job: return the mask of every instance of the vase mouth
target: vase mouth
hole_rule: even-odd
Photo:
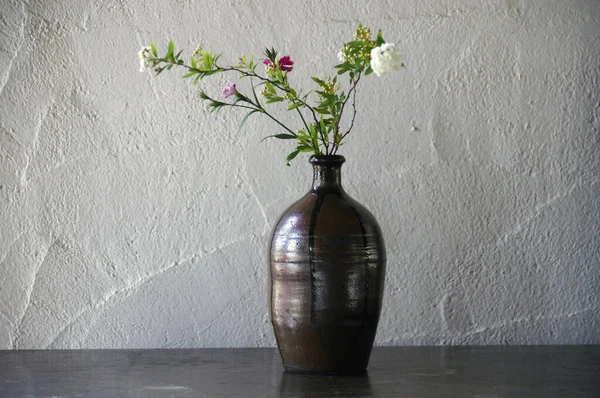
[[[309,162],[313,165],[339,166],[341,166],[345,161],[344,156],[340,155],[314,155],[309,158]]]

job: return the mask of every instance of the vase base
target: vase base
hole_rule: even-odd
[[[367,373],[367,369],[362,367],[358,368],[337,369],[327,370],[315,369],[307,368],[302,366],[294,365],[283,365],[286,372],[303,374],[326,375],[362,375]]]

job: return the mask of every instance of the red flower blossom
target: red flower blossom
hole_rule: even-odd
[[[290,72],[294,69],[293,68],[294,62],[291,60],[290,56],[283,56],[279,61],[279,66],[281,70],[281,71]]]

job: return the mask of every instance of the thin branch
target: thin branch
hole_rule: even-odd
[[[224,106],[228,106],[242,108],[254,110],[257,110],[255,109],[257,108],[244,105],[238,105],[236,102],[235,104],[229,103],[225,103],[226,105]]]
[[[296,136],[297,134],[295,133],[290,129],[274,117],[270,114],[263,108],[262,108],[258,111],[266,115],[272,119],[274,121],[293,135]]]
[[[340,139],[340,144],[342,143],[344,139],[351,131],[354,125],[355,118],[357,113],[356,104],[356,91],[358,90],[354,90],[353,95],[353,100],[352,104],[353,110],[353,114],[350,127],[349,128],[342,136]],[[336,154],[339,147],[339,144],[335,149],[334,154]]]
[[[338,121],[337,119],[335,127],[334,144],[335,148],[334,150],[334,154],[336,153],[339,146],[337,143],[339,141],[336,139],[339,135],[339,124],[341,120],[345,106],[349,99],[353,93],[355,99],[356,88],[359,81],[361,77],[361,72],[359,72],[356,79],[354,81],[352,86],[349,91],[347,96],[343,102],[340,111]],[[344,137],[342,136],[339,140],[340,144]]]
[[[258,106],[262,108],[262,105],[261,105],[257,95],[256,95],[255,91],[256,87],[253,83],[253,81],[251,77],[251,82],[252,92]]]
[[[290,133],[295,136],[296,134],[289,128],[278,120],[264,109],[260,104],[256,104],[250,99],[246,97],[253,106],[241,105],[234,103],[225,103],[221,106],[228,106],[253,110],[255,110],[266,115]],[[222,101],[218,101],[206,95],[208,101],[210,101],[222,103]]]
[[[285,92],[291,94],[291,90],[288,89],[281,85],[277,82],[273,80],[263,77],[253,72],[251,73],[240,69],[235,67],[231,67],[225,68],[215,65],[216,68],[222,72],[231,71],[235,71],[240,73],[245,76],[250,77],[254,77],[265,82],[271,83],[276,87]],[[316,113],[312,107],[304,101],[297,97],[294,99],[310,110],[313,116],[315,123],[318,123],[318,120],[316,116]],[[181,64],[182,66],[186,66],[185,64]]]
[[[256,78],[264,82],[270,83],[281,90],[289,94],[292,94],[290,90],[282,86],[277,82],[259,75],[254,72],[250,72],[234,67],[229,67],[225,68],[214,64],[216,69],[214,70],[207,71],[192,67],[182,62],[180,63],[158,58],[154,59],[154,60],[176,66],[180,66],[192,71],[196,72],[201,75],[201,78],[205,76],[207,72],[222,72],[233,71],[241,73],[245,77]],[[315,111],[311,106],[301,99],[295,96],[294,100],[299,102],[303,106],[307,108],[311,112],[316,128],[320,129],[320,125]],[[295,135],[293,131],[284,125],[271,115],[259,104],[254,104],[260,112],[265,114],[284,128],[291,133]],[[321,140],[326,148],[326,152],[328,152],[328,144],[324,137],[323,132],[321,132]],[[307,130],[309,130],[307,125],[299,110],[298,111]]]
[[[307,134],[308,133],[310,129],[309,128],[299,108],[296,108],[297,111],[306,129]]]
[[[235,71],[240,73],[244,76],[251,77],[255,77],[262,81],[267,82],[278,88],[283,91],[291,95],[293,93],[284,86],[273,80],[263,77],[259,75],[254,72],[248,72],[235,67],[230,67],[226,68],[220,67],[215,64],[215,67],[222,72],[231,71]],[[292,102],[295,101],[299,102],[302,106],[306,107],[311,113],[315,124],[315,128],[319,130],[321,136],[321,140],[326,149],[326,153],[329,154],[329,148],[327,140],[325,139],[324,132],[321,131],[320,125],[315,111],[312,106],[311,106],[301,99],[296,96],[295,97]],[[299,113],[301,117],[308,131],[308,128],[305,121],[300,112]]]
[[[325,147],[326,153],[324,154],[328,155],[330,154],[329,152],[327,140],[326,141],[324,133],[321,128],[320,122],[315,125],[315,128],[317,128],[319,132],[320,138],[323,143],[323,144]]]

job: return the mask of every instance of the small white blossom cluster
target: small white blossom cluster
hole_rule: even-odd
[[[386,74],[392,71],[397,70],[404,66],[399,53],[394,43],[384,43],[379,47],[373,48],[370,54],[371,58],[370,65],[374,73],[378,76]]]
[[[149,47],[144,47],[139,51],[138,56],[138,57],[140,61],[140,72],[144,72],[153,68],[154,64],[154,62],[152,59],[153,53],[152,55],[151,48]]]
[[[192,53],[192,57],[196,59],[198,59],[202,58],[202,45],[200,44],[198,44],[194,52]]]

